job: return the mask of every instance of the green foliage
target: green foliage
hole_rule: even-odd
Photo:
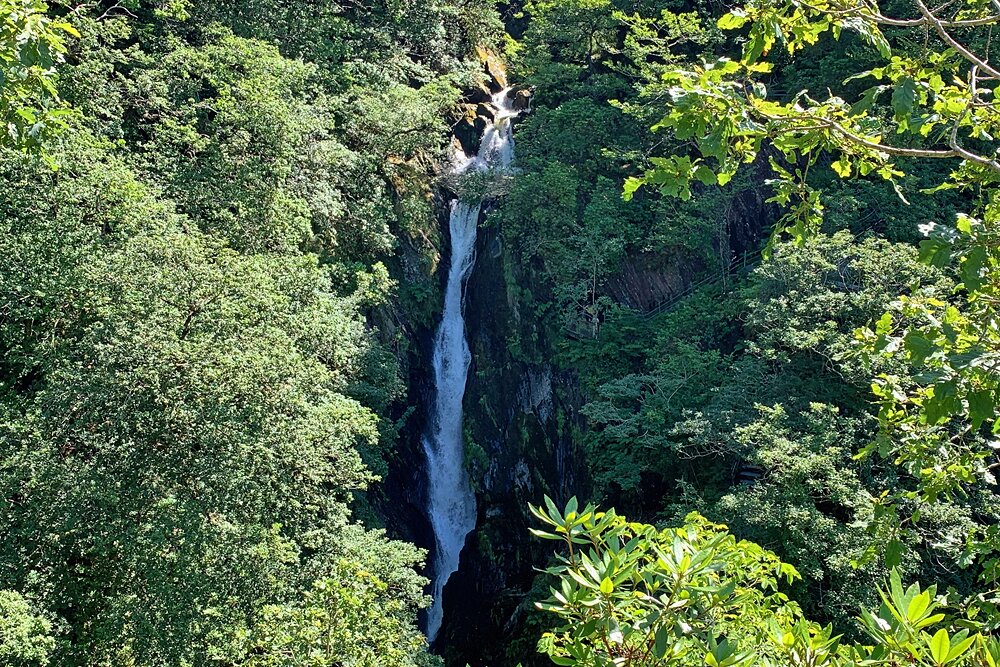
[[[52,623],[45,615],[39,614],[23,596],[13,591],[3,590],[0,594],[0,657],[5,665],[13,667],[43,667],[49,664],[49,657],[55,645],[55,641],[52,635]]]
[[[952,190],[973,194],[952,231],[931,220],[921,226],[930,234],[921,244],[921,260],[954,273],[958,287],[915,281],[915,273],[872,295],[892,309],[879,318],[877,299],[863,305],[873,322],[850,341],[837,312],[852,301],[851,290],[824,303],[813,284],[781,285],[764,308],[751,311],[769,340],[755,349],[778,362],[798,346],[826,357],[825,365],[855,387],[869,378],[879,404],[878,429],[857,455],[878,453],[901,466],[898,476],[877,480],[871,515],[857,523],[886,544],[868,547],[859,562],[870,564],[874,553],[882,553],[890,564],[901,562],[908,543],[932,535],[949,562],[962,567],[977,564],[966,577],[982,576],[987,587],[996,582],[995,560],[986,556],[997,547],[992,521],[994,453],[989,445],[997,416],[998,388],[995,358],[998,346],[995,301],[996,198],[992,188],[1000,171],[994,155],[999,117],[991,101],[998,73],[988,61],[989,33],[1000,17],[987,3],[968,2],[933,8],[916,1],[909,16],[873,3],[804,3],[793,0],[781,3],[749,2],[719,19],[719,28],[744,34],[740,59],[727,54],[671,70],[649,86],[670,98],[670,106],[654,127],[688,144],[625,185],[626,199],[646,185],[683,199],[695,180],[724,182],[766,151],[772,171],[773,200],[787,211],[768,252],[773,252],[782,229],[789,232],[805,254],[833,198],[824,195],[831,178],[816,174],[823,166],[842,179],[877,175],[899,187],[935,175],[919,161],[951,160],[951,175],[940,174],[929,194]],[[833,83],[819,73],[810,75],[817,89],[829,91],[825,100],[797,87],[781,93],[786,63],[804,63],[804,54],[820,50],[825,36],[838,40],[850,31],[866,51],[856,60],[841,46],[843,82]],[[814,307],[835,316],[805,336],[786,337],[783,322],[796,322]],[[949,514],[960,530],[928,525]],[[714,433],[721,419],[709,417],[700,432]],[[966,583],[962,588],[986,601],[992,596]],[[823,397],[824,387],[818,384],[799,396]],[[903,169],[914,169],[918,177],[910,179]]]
[[[386,0],[346,6],[290,0],[238,0],[230,2],[194,2],[192,9],[192,24],[218,22],[229,26],[240,36],[278,43],[286,56],[303,58],[331,71],[330,83],[336,86],[359,85],[357,92],[367,96],[378,95],[378,82],[414,80],[424,82],[443,72],[459,69],[461,59],[467,57],[475,45],[491,45],[499,41],[502,28],[490,2],[475,1],[459,5],[443,2],[402,2]]]
[[[992,515],[990,493],[979,493],[963,502],[924,504],[922,526],[905,530],[884,525],[882,491],[905,486],[895,472],[872,460],[854,460],[877,435],[876,410],[869,404],[871,370],[902,375],[910,371],[902,360],[881,359],[868,363],[854,356],[854,330],[879,315],[893,296],[914,286],[929,294],[947,295],[954,285],[938,270],[920,263],[916,249],[871,238],[857,241],[844,232],[830,237],[814,236],[802,247],[780,242],[771,260],[760,265],[731,292],[704,289],[652,323],[656,338],[640,342],[629,367],[611,352],[607,363],[593,366],[594,389],[582,411],[588,419],[587,459],[599,497],[635,513],[662,514],[677,520],[694,510],[731,525],[738,535],[767,545],[798,568],[804,578],[794,589],[803,608],[816,618],[845,622],[861,603],[873,602],[871,582],[885,561],[926,577],[943,577],[966,595],[977,590],[978,567],[959,574],[955,566],[966,561],[955,541]],[[614,341],[619,322],[605,323],[602,340]]]
[[[865,530],[865,520],[872,516],[872,489],[876,487],[870,468],[853,464],[852,454],[859,449],[867,433],[860,420],[843,418],[831,405],[813,404],[798,414],[790,414],[781,406],[759,407],[757,419],[733,431],[734,444],[746,452],[746,463],[760,476],[728,489],[711,510],[714,515],[724,517],[733,530],[743,538],[770,545],[803,574],[803,585],[796,588],[797,597],[808,613],[841,622],[846,628],[860,606],[873,601],[872,589],[878,570],[871,566],[862,571],[853,566],[865,547],[874,541]],[[833,599],[817,593],[826,587],[838,592]],[[905,565],[912,570],[915,564],[910,559]]]
[[[997,204],[989,204],[981,221],[962,215],[958,223],[959,234],[948,240],[933,238],[922,244],[922,253],[934,264],[956,263],[965,299],[962,310],[933,294],[918,292],[898,299],[873,327],[859,330],[858,336],[870,353],[899,356],[918,370],[916,387],[910,378],[884,374],[876,378],[873,389],[882,406],[883,439],[873,447],[898,453],[898,459],[919,481],[923,497],[932,500],[940,494],[960,493],[961,485],[975,483],[986,475],[988,481],[992,479],[983,462],[989,457],[978,438],[981,432],[1000,433],[996,401],[1000,393],[1000,379],[992,362],[1000,345],[1000,332],[995,321],[995,304],[1000,284],[1000,252],[997,248]]]
[[[0,4],[0,131],[0,148],[11,148],[38,151],[53,134],[64,126],[63,119],[68,112],[63,106],[55,84],[56,66],[63,61],[67,49],[66,38],[81,36],[68,21],[50,18],[46,4],[40,0],[3,0]]]
[[[931,236],[921,244],[923,258],[932,265],[952,267],[961,281],[957,300],[937,292],[916,292],[899,298],[877,323],[859,332],[863,359],[907,365],[901,372],[873,370],[881,433],[866,453],[878,452],[902,466],[916,488],[891,490],[893,499],[929,501],[976,496],[976,488],[995,484],[988,464],[994,455],[987,443],[996,422],[999,387],[995,358],[1000,340],[995,310],[997,201],[992,187],[1000,174],[995,154],[1000,115],[991,101],[999,72],[988,62],[989,32],[1000,20],[995,8],[973,1],[932,9],[917,1],[915,19],[893,16],[873,4],[809,5],[794,3],[750,3],[720,19],[720,28],[750,30],[741,61],[725,60],[671,75],[673,108],[659,125],[698,141],[700,158],[718,166],[720,173],[734,173],[739,162],[752,160],[767,142],[785,160],[770,159],[775,173],[776,201],[789,207],[788,228],[801,243],[817,224],[824,209],[819,190],[811,187],[807,173],[825,151],[835,155],[830,167],[842,178],[876,173],[889,180],[902,176],[894,159],[952,159],[960,163],[938,189],[966,190],[976,193],[956,222],[957,231],[926,224]],[[758,78],[773,68],[767,54],[779,43],[790,56],[800,53],[828,33],[836,38],[849,29],[879,53],[880,65],[852,75],[842,86],[858,81],[873,83],[850,103],[838,95],[818,102],[803,91],[788,103],[771,100]],[[970,563],[996,546],[987,529],[972,531],[963,562]],[[907,45],[906,35],[921,35],[938,46],[924,49]],[[883,517],[899,532],[904,521],[892,511]],[[652,170],[645,181],[671,178]],[[989,580],[994,580],[993,565],[987,562]]]
[[[253,615],[256,608],[296,589],[311,567],[322,577],[326,557],[316,550],[344,549],[340,537],[351,492],[371,480],[358,452],[377,443],[376,416],[344,393],[359,375],[368,338],[354,298],[330,294],[330,274],[312,257],[244,256],[193,230],[129,174],[127,168],[81,137],[59,172],[38,174],[14,158],[4,178],[19,185],[5,199],[2,251],[11,261],[2,279],[6,357],[0,484],[17,502],[3,507],[4,584],[33,593],[54,613],[74,620],[76,639],[64,661],[103,656],[129,665],[204,659],[218,632]],[[99,209],[58,205],[97,188]],[[58,211],[53,217],[37,218],[33,210]]]
[[[444,112],[473,73],[466,46],[495,32],[496,20],[488,3],[462,8],[437,1],[340,7],[294,2],[167,1],[82,4],[68,13],[81,35],[69,46],[61,40],[77,33],[38,2],[0,3],[3,112],[37,123],[0,138],[0,495],[0,590],[0,653],[3,664],[114,665],[434,665],[415,620],[424,605],[423,552],[356,524],[349,507],[385,467],[402,390],[395,358],[367,316],[384,309],[394,283],[386,266],[397,267],[394,231],[430,227],[430,167],[445,145]],[[59,139],[45,145],[57,172],[21,154],[53,126],[61,99],[76,110]]]
[[[519,173],[497,217],[519,260],[540,267],[558,325],[585,329],[611,315],[625,296],[613,287],[630,260],[640,253],[653,257],[674,253],[697,262],[708,260],[709,246],[725,223],[715,214],[733,200],[710,189],[701,201],[680,208],[659,197],[647,197],[628,206],[619,196],[620,182],[641,161],[657,139],[648,131],[650,103],[635,82],[658,68],[649,54],[659,48],[658,58],[674,64],[682,58],[683,51],[710,39],[694,13],[676,13],[668,3],[651,2],[638,5],[607,0],[589,1],[527,2],[523,12],[531,18],[514,62],[515,76],[533,87],[532,112],[517,124],[517,164]]]
[[[766,358],[785,361],[795,356],[806,357],[856,384],[868,383],[871,367],[860,368],[845,358],[854,347],[854,329],[877,316],[896,295],[914,288],[944,296],[953,284],[937,270],[922,263],[913,247],[888,243],[875,237],[854,242],[848,234],[839,233],[829,237],[817,237],[801,247],[785,244],[776,247],[771,261],[762,263],[751,275],[746,324],[752,336],[751,349]]]
[[[901,504],[975,501],[985,492],[991,496],[995,485],[993,440],[1000,429],[1000,376],[995,362],[1000,346],[996,298],[1000,277],[996,238],[997,204],[991,200],[980,220],[961,215],[956,234],[923,242],[922,253],[932,263],[957,265],[960,298],[952,302],[933,293],[916,291],[891,303],[890,310],[871,326],[857,330],[862,360],[890,358],[906,361],[913,373],[878,373],[871,388],[879,405],[880,433],[864,452],[890,458],[905,471],[914,484],[896,491],[891,498]],[[961,562],[967,565],[978,561],[984,569],[983,579],[994,586],[998,576],[996,557],[991,556],[1000,546],[992,522],[984,518],[963,535]],[[905,524],[921,522],[919,509],[907,520],[904,511],[886,511],[881,518],[894,533],[906,532]]]
[[[94,38],[86,42],[83,62],[70,73],[73,104],[96,118],[111,117],[99,125],[102,132],[127,140],[131,149],[141,154],[143,173],[163,184],[167,192],[202,229],[225,237],[234,248],[255,252],[308,249],[323,253],[330,261],[351,262],[386,255],[393,248],[390,225],[409,224],[408,215],[430,214],[412,202],[423,193],[395,186],[411,174],[404,163],[418,152],[436,150],[443,127],[438,110],[455,92],[442,82],[418,91],[397,84],[369,98],[357,99],[357,91],[337,97],[326,92],[328,74],[315,65],[283,58],[275,46],[234,36],[218,25],[200,35],[196,45],[180,45],[154,56],[114,47],[118,40],[134,38],[132,26],[115,20],[93,26]],[[129,72],[124,81],[117,68]]]
[[[914,250],[870,238],[858,245],[844,232],[833,237],[817,237],[804,248],[779,245],[772,260],[756,268],[740,288],[728,295],[710,289],[699,293],[656,321],[657,342],[640,351],[639,373],[610,380],[601,372],[602,385],[585,411],[602,431],[599,447],[613,460],[624,461],[641,452],[653,458],[658,451],[688,446],[675,444],[691,418],[706,421],[725,431],[727,424],[756,418],[755,404],[780,402],[807,407],[811,401],[826,401],[854,411],[864,408],[867,371],[836,360],[851,348],[854,329],[878,314],[900,287],[916,283],[928,286],[947,285],[935,271],[920,264]],[[687,455],[698,458],[713,452],[692,443]],[[665,465],[649,463],[642,468],[652,471]],[[616,323],[606,325],[607,336],[613,336]]]
[[[521,253],[544,269],[561,310],[601,329],[602,340],[574,344],[560,357],[579,370],[589,399],[585,443],[598,494],[630,511],[681,518],[692,508],[731,524],[738,535],[766,544],[805,575],[792,588],[809,616],[838,623],[846,639],[799,619],[773,636],[735,649],[728,643],[741,628],[705,634],[691,657],[654,656],[662,606],[644,587],[665,573],[645,574],[662,546],[634,527],[617,536],[601,516],[538,510],[549,534],[570,535],[556,573],[563,579],[548,605],[565,623],[541,645],[557,664],[654,664],[658,662],[798,664],[994,664],[996,648],[981,637],[996,627],[995,443],[1000,396],[997,321],[997,112],[992,100],[1000,74],[989,61],[990,33],[1000,21],[994,4],[972,1],[931,7],[923,3],[805,3],[748,2],[718,19],[726,40],[678,15],[647,32],[660,8],[625,14],[615,3],[534,3],[518,62],[536,86],[536,113],[521,128],[519,150],[526,176],[514,185],[502,223]],[[772,201],[786,211],[761,265],[735,293],[706,290],[651,323],[637,324],[614,304],[612,281],[623,264],[635,268],[644,252],[668,252],[679,210],[717,217],[725,199],[697,208],[741,173],[755,175],[768,158]],[[874,582],[895,568],[938,583],[958,609],[924,614],[938,589],[903,588],[895,574],[881,609],[851,620],[858,606],[876,603]],[[897,240],[913,240],[918,227],[932,230],[920,249],[818,232],[825,230],[882,231]],[[584,213],[603,195],[603,185],[642,169],[623,189],[634,210],[603,204],[589,220]],[[689,58],[689,44],[670,35],[673,25],[686,25],[695,42],[720,52]],[[685,235],[697,250],[721,235],[700,221],[702,233]],[[618,594],[622,563],[637,567],[622,579],[639,587]],[[726,637],[725,656],[714,655],[710,643]],[[661,146],[643,132],[642,122],[663,136]],[[660,208],[662,194],[684,203]],[[960,210],[955,231],[941,227]],[[598,128],[579,122],[585,109]],[[640,542],[645,553],[621,555]],[[796,244],[779,242],[787,230]]]
[[[779,620],[794,624],[799,612],[778,589],[779,580],[791,581],[798,576],[796,570],[756,544],[736,540],[723,526],[712,524],[696,514],[689,515],[683,528],[660,530],[650,525],[631,523],[613,511],[599,512],[592,506],[579,509],[574,498],[562,513],[546,498],[548,508],[530,507],[533,514],[543,523],[544,530],[531,530],[539,538],[562,541],[567,549],[546,572],[557,579],[558,587],[551,590],[551,599],[538,603],[539,608],[559,615],[564,625],[541,637],[538,648],[560,665],[598,665],[689,664],[734,665],[750,664],[755,655],[738,647],[759,646],[768,636],[768,623]]]
[[[364,563],[342,559],[335,566],[330,576],[314,581],[298,600],[263,607],[257,622],[251,630],[239,632],[234,642],[238,644],[240,655],[232,663],[246,667],[331,667],[345,663],[368,667],[409,667],[434,665],[438,662],[423,652],[425,640],[412,624],[411,617],[415,600],[412,591],[400,591],[396,582],[383,580],[378,572],[371,572],[373,562]]]
[[[934,12],[918,2],[920,18],[908,19],[886,16],[872,3],[810,5],[793,0],[780,3],[752,2],[720,18],[719,27],[725,30],[749,29],[741,60],[722,57],[667,74],[662,86],[672,99],[670,112],[655,125],[695,144],[699,157],[671,156],[626,186],[626,196],[645,183],[681,195],[695,174],[707,170],[722,182],[732,177],[741,164],[753,161],[766,143],[776,150],[770,161],[774,173],[775,201],[787,207],[785,228],[800,240],[818,225],[823,209],[819,192],[808,184],[809,171],[824,151],[836,153],[829,167],[841,177],[876,175],[891,180],[904,175],[893,162],[897,158],[931,159],[956,158],[963,162],[949,181],[952,185],[970,181],[993,182],[1000,173],[990,145],[999,126],[995,109],[983,96],[990,97],[998,72],[974,53],[991,26],[1000,18],[975,0]],[[772,99],[761,79],[775,69],[772,51],[777,45],[794,57],[828,34],[837,39],[847,30],[856,33],[882,59],[882,66],[853,73],[839,87],[848,89],[855,80],[873,84],[858,95],[853,103],[831,92],[826,100],[816,100],[804,89],[787,102]],[[929,35],[939,48],[908,48],[904,37],[897,38],[904,48],[894,49],[882,30],[886,26]],[[950,34],[955,29],[971,30],[973,47],[964,47]]]
[[[531,531],[538,537],[562,542],[564,549],[546,572],[557,580],[550,597],[537,606],[560,617],[563,625],[539,639],[539,651],[548,655],[555,664],[571,666],[708,665],[712,667],[751,665],[982,665],[995,665],[1000,644],[976,623],[954,613],[936,598],[936,587],[903,586],[899,574],[893,571],[877,612],[864,609],[858,619],[867,636],[864,645],[845,642],[832,627],[809,622],[794,603],[778,590],[781,583],[795,580],[796,570],[759,545],[737,540],[721,525],[711,524],[696,514],[689,515],[683,527],[660,530],[648,524],[631,523],[613,511],[599,512],[592,506],[580,509],[573,498],[561,513],[547,497],[546,508],[530,507],[545,529]]]
[[[137,77],[134,93],[140,118],[156,120],[141,123],[136,130],[151,138],[144,146],[148,159],[145,168],[156,181],[166,184],[166,194],[203,229],[225,238],[233,248],[249,251],[289,251],[303,246],[314,230],[337,229],[330,219],[332,201],[324,201],[306,189],[315,187],[321,173],[336,169],[336,145],[323,145],[323,135],[329,132],[321,116],[327,112],[315,99],[318,94],[315,68],[282,58],[274,46],[251,42],[224,34],[205,45],[178,48],[158,59],[154,67]],[[310,211],[310,204],[323,203],[324,209]],[[246,161],[248,151],[256,153],[256,160]],[[305,179],[296,177],[296,173],[308,174]]]

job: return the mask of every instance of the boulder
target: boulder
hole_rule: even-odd
[[[476,104],[489,104],[492,100],[493,93],[488,85],[484,81],[470,90],[467,94],[465,98],[468,102]]]
[[[490,88],[497,92],[507,87],[508,83],[504,63],[498,55],[485,47],[477,46],[476,51],[478,57],[483,66],[485,71],[489,76],[491,80],[488,84]]]
[[[492,123],[495,118],[495,109],[491,104],[481,103],[476,106],[476,115],[486,119]]]
[[[480,115],[479,110],[480,105],[467,104],[462,106],[463,115],[453,127],[453,133],[460,143],[464,153],[471,156],[477,154],[480,139],[492,121],[491,118]]]
[[[530,107],[530,102],[532,94],[530,90],[526,89],[517,90],[511,97],[513,101],[512,104],[513,108],[518,111],[527,111]]]
[[[512,87],[507,91],[506,95],[513,108],[518,111],[524,111],[530,109],[530,101],[534,92],[530,86],[522,85],[517,85]]]

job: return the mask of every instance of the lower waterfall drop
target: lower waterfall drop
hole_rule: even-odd
[[[458,569],[460,555],[467,536],[476,526],[476,502],[464,464],[463,403],[471,355],[465,333],[464,306],[464,287],[475,261],[475,248],[479,215],[483,201],[470,202],[459,199],[452,202],[450,214],[451,259],[446,286],[442,319],[436,334],[433,356],[435,400],[429,431],[423,438],[423,446],[427,459],[428,483],[428,514],[435,538],[435,555],[432,566],[432,605],[427,612],[426,635],[432,643],[440,630],[443,618],[443,590],[450,576]],[[453,171],[455,175],[503,170],[510,165],[513,155],[511,120],[516,114],[506,89],[492,97],[496,114],[493,124],[484,132],[476,157],[460,156]]]

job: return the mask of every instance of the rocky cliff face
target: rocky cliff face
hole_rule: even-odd
[[[607,279],[604,290],[617,302],[639,311],[647,311],[685,291],[693,281],[706,277],[708,266],[703,262],[695,261],[678,250],[675,254],[661,253],[635,253],[625,260],[620,271]],[[745,253],[754,253],[759,249],[761,238],[777,215],[775,207],[766,203],[766,196],[762,188],[752,187],[738,192],[721,213],[721,226],[713,250],[716,257],[714,266],[723,266],[740,258]]]
[[[473,357],[465,403],[467,463],[477,491],[478,528],[468,539],[459,572],[450,580],[446,595],[445,631],[439,642],[450,666],[506,667],[533,655],[539,630],[528,627],[531,605],[524,600],[535,582],[536,568],[544,567],[553,546],[531,538],[528,529],[532,524],[525,505],[540,503],[546,494],[562,504],[572,496],[590,498],[586,461],[580,443],[586,424],[578,411],[586,401],[572,368],[561,368],[555,361],[559,345],[565,342],[563,330],[547,328],[529,304],[548,302],[551,296],[530,266],[525,266],[505,247],[500,229],[490,226],[480,230],[477,264],[468,285],[466,318]],[[705,269],[679,257],[637,255],[627,259],[620,273],[607,285],[619,301],[642,310],[679,293]],[[737,198],[726,212],[725,238],[719,240],[722,251],[734,257],[757,246],[774,213],[757,191],[748,191]]]
[[[522,314],[517,294],[525,279],[506,252],[496,229],[488,228],[480,232],[477,264],[468,288],[466,313],[473,359],[466,399],[467,462],[476,488],[479,512],[477,531],[468,540],[459,572],[453,577],[446,595],[446,629],[441,642],[451,665],[506,665],[505,647],[521,634],[524,615],[521,605],[535,575],[534,568],[544,565],[552,547],[530,539],[527,503],[538,504],[546,493],[561,503],[574,494],[586,495],[585,467],[573,435],[583,426],[578,413],[582,401],[573,374],[543,360],[555,344],[531,317]],[[532,340],[529,354],[515,340]]]

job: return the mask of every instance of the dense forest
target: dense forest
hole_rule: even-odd
[[[743,0],[141,0],[0,0],[0,548],[0,665],[15,667],[530,667],[698,667],[998,667],[1000,659],[1000,196],[1000,70],[991,41],[1000,24],[998,0]]]

